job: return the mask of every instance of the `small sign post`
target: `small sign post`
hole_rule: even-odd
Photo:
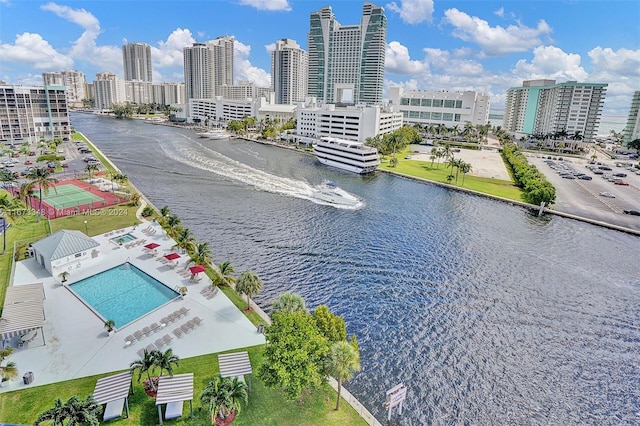
[[[407,388],[404,384],[400,383],[400,384],[390,389],[386,393],[386,398],[385,405],[388,410],[388,421],[392,420],[391,419],[391,414],[394,407],[398,406],[398,412],[401,416],[402,412],[403,402],[406,398],[407,392]]]

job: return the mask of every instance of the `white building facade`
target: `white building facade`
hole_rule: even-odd
[[[150,45],[143,43],[130,43],[122,46],[124,73],[124,81],[132,81],[137,80],[152,83],[152,73],[151,50]]]
[[[366,2],[363,7],[360,25],[341,25],[336,19],[329,5],[310,15],[310,29],[308,35],[308,95],[326,103],[373,104],[381,102],[383,90],[387,21],[383,8]]]
[[[389,87],[389,100],[394,109],[402,113],[404,124],[441,125],[451,127],[469,122],[474,125],[482,125],[487,124],[489,119],[490,99],[489,95],[479,94],[474,91],[457,92],[405,90],[400,87]]]
[[[234,84],[234,45],[235,41],[233,36],[222,36],[205,43],[211,52],[212,62],[212,83],[214,92],[214,96],[221,95],[220,91],[220,87],[224,85],[231,86]]]
[[[214,99],[213,64],[212,52],[205,43],[195,43],[190,47],[183,48],[184,75],[185,81],[185,95],[187,100],[194,99]]]
[[[152,91],[153,95],[152,98],[153,102],[161,105],[182,104],[186,104],[185,87],[184,83],[178,83],[173,82],[169,83],[152,84]]]
[[[89,98],[86,92],[86,79],[84,73],[76,70],[67,70],[69,71],[53,72],[46,72],[42,74],[43,78],[43,83],[45,86],[54,85],[62,85],[67,87],[67,92],[66,90],[68,106],[72,108],[75,107],[82,107],[82,101]]]
[[[517,136],[532,135],[547,135],[565,131],[570,138],[577,134],[586,142],[594,142],[596,138],[605,96],[607,84],[599,83],[580,83],[573,81],[556,84],[554,80],[531,80],[523,82],[523,86],[509,89],[506,98],[503,128]]]
[[[348,106],[340,107],[333,104],[325,104],[317,106],[311,98],[304,103],[299,103],[296,112],[296,136],[301,139],[320,139],[324,137],[332,137],[365,143],[366,139],[381,134],[391,133],[403,126],[402,113],[394,111],[390,108],[376,105],[370,106]]]
[[[7,143],[37,142],[42,138],[49,140],[56,138],[69,141],[71,137],[71,127],[67,101],[66,86],[57,85],[41,86],[26,86],[0,85],[0,141]]]
[[[117,78],[114,73],[106,72],[97,73],[93,85],[95,97],[95,109],[111,109],[114,104],[120,104],[126,102],[126,86],[124,81]]]
[[[241,81],[235,85],[224,85],[219,87],[220,95],[223,99],[235,100],[258,99],[262,97],[270,98],[271,88],[265,87],[259,87],[248,81]]]
[[[300,48],[296,41],[289,39],[281,39],[276,42],[275,50],[271,52],[271,88],[275,95],[275,102],[278,104],[293,104],[299,102],[304,101],[307,93],[307,83],[308,59],[307,52]]]
[[[635,91],[631,104],[630,110],[627,121],[626,125],[623,131],[623,144],[627,144],[632,141],[640,138],[640,91]]]

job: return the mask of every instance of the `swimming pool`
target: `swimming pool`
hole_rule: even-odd
[[[125,263],[116,267],[77,282],[69,286],[79,297],[105,320],[114,320],[117,328],[124,326],[149,312],[176,298],[179,294],[162,283],[129,263]]]
[[[137,239],[138,238],[133,235],[129,233],[128,233],[110,239],[110,241],[116,244],[119,244],[120,240],[121,240],[123,244]]]

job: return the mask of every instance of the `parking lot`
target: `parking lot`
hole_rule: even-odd
[[[636,173],[639,169],[633,169],[628,165],[624,165],[630,160],[607,160],[599,159],[598,163],[592,164],[586,159],[559,157],[553,156],[550,160],[547,155],[527,154],[530,163],[536,166],[556,188],[556,199],[555,210],[636,230],[640,230],[640,217],[623,213],[626,209],[640,211],[640,176]],[[636,159],[632,164],[638,164]]]
[[[88,162],[84,160],[94,156],[90,151],[82,142],[66,141],[59,145],[56,154],[65,158],[58,164],[50,164],[44,161],[36,162],[36,159],[44,153],[40,150],[32,151],[33,155],[28,155],[17,153],[18,156],[7,154],[0,160],[0,168],[10,170],[17,175],[17,180],[13,186],[19,187],[20,183],[28,181],[25,176],[32,167],[47,167],[54,171],[52,177],[61,180],[68,178],[75,178],[83,176]],[[94,158],[99,169],[103,169],[100,163]],[[87,148],[81,152],[80,148]]]

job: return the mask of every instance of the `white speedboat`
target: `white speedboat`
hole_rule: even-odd
[[[222,130],[213,130],[211,131],[203,132],[198,134],[200,138],[217,139],[228,139],[230,136],[226,131]]]
[[[341,189],[333,182],[328,181],[318,186],[312,191],[311,197],[314,201],[318,201],[323,204],[328,204],[340,207],[359,208],[364,205],[361,199]]]

